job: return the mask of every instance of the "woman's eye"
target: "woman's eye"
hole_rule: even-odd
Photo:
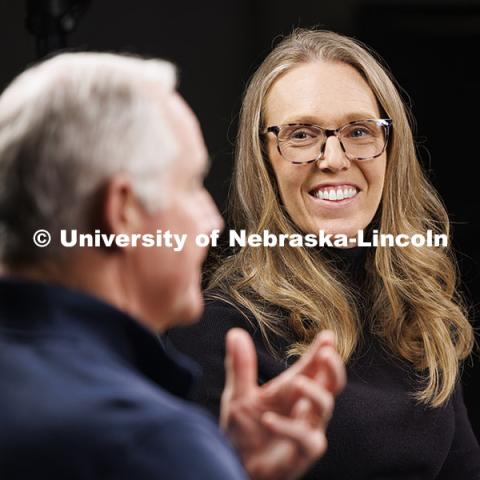
[[[352,136],[355,137],[359,137],[369,134],[367,133],[369,132],[364,129],[358,128],[354,130],[353,129]]]
[[[307,138],[307,136],[306,132],[295,132],[293,135],[293,137],[299,139],[303,139]]]
[[[351,130],[349,136],[353,138],[360,138],[370,136],[372,135],[372,132],[368,129],[364,127],[358,127]]]
[[[305,130],[296,130],[298,131],[294,131],[290,136],[290,139],[297,140],[307,140],[313,138],[313,137],[312,133]]]

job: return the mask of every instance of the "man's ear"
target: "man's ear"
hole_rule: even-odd
[[[102,233],[111,233],[115,234],[124,233],[130,234],[140,232],[142,221],[145,211],[135,194],[131,178],[126,173],[118,173],[109,179],[105,186],[103,199],[102,212],[102,225],[103,223]]]

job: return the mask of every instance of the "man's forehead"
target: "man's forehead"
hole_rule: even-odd
[[[156,98],[165,116],[180,149],[182,158],[188,159],[188,163],[193,167],[203,169],[207,167],[208,155],[199,123],[193,111],[179,93],[175,91],[167,91],[159,89],[157,93]]]
[[[168,95],[167,102],[167,107],[172,115],[172,120],[180,125],[191,129],[195,131],[197,135],[201,135],[199,123],[193,111],[187,103],[181,96],[178,92],[175,91]]]
[[[185,146],[203,152],[206,150],[200,125],[195,115],[192,110],[186,102],[177,92],[173,92],[169,97],[167,102],[168,116],[177,135],[185,142]]]

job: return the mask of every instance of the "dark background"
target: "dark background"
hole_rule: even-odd
[[[288,33],[296,26],[318,26],[355,36],[371,46],[383,57],[404,90],[405,99],[411,106],[418,125],[415,133],[422,162],[445,202],[453,223],[454,244],[460,264],[464,290],[472,308],[472,318],[478,330],[478,308],[480,297],[480,222],[478,218],[480,211],[478,168],[480,161],[480,80],[478,73],[480,38],[480,1],[442,0],[387,0],[381,1],[341,0],[334,1],[232,0],[198,2],[139,0],[94,0],[68,39],[68,45],[76,49],[125,51],[173,59],[180,69],[180,90],[200,119],[213,162],[207,185],[223,211],[231,174],[233,143],[242,91],[248,79],[279,36]],[[0,0],[0,91],[17,74],[36,59],[35,40],[25,29],[26,6],[23,0]],[[478,353],[466,365],[463,377],[466,404],[476,433],[480,439],[480,396],[476,389],[480,371]]]

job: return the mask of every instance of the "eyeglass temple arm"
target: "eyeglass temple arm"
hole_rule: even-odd
[[[261,131],[260,133],[262,134],[273,133],[277,136],[280,131],[280,128],[277,126],[273,126],[266,128]]]

